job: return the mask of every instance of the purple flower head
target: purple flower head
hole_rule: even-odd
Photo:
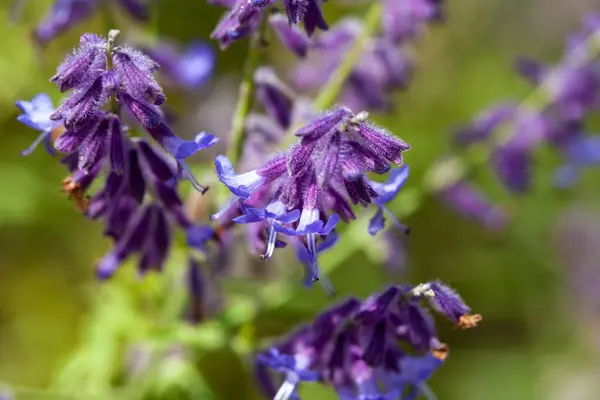
[[[509,217],[502,208],[496,205],[490,204],[488,200],[474,187],[465,181],[460,181],[440,191],[439,196],[448,206],[461,215],[479,222],[486,227],[493,230],[498,230],[504,228]]]
[[[266,395],[279,400],[298,399],[297,386],[304,381],[317,381],[333,388],[341,399],[368,400],[413,399],[419,395],[430,376],[442,365],[448,354],[447,346],[437,339],[433,322],[420,302],[423,297],[433,296],[433,285],[438,298],[430,304],[454,316],[470,310],[455,293],[439,282],[411,287],[394,286],[361,302],[352,298],[344,301],[317,316],[313,322],[304,326],[274,347],[258,355],[255,364],[257,378]],[[462,328],[473,327],[481,318],[466,319],[462,314],[457,320]],[[284,373],[284,380],[279,389],[275,389],[270,371]]]
[[[274,30],[280,42],[295,54],[300,57],[305,57],[311,44],[310,38],[296,25],[290,24],[288,19],[283,14],[275,13],[269,17],[268,21],[270,25]]]
[[[385,35],[396,43],[408,37],[414,36],[422,32],[426,24],[440,18],[442,2],[438,0],[407,0],[403,1],[387,0],[383,0],[384,9],[382,19],[382,26]]]
[[[261,205],[241,208],[244,215],[237,218],[238,222],[246,223],[270,220],[268,250],[265,254],[270,257],[277,241],[277,234],[301,238],[311,258],[311,281],[319,280],[317,258],[319,237],[328,236],[341,219],[347,220],[355,218],[350,204],[360,204],[366,207],[381,195],[383,205],[402,187],[402,176],[394,174],[386,186],[378,186],[379,194],[369,183],[366,174],[370,172],[381,174],[387,172],[392,164],[402,165],[402,153],[411,147],[383,129],[366,122],[368,116],[365,112],[354,115],[348,108],[338,107],[324,113],[297,130],[295,134],[300,140],[285,153],[276,155],[256,169],[237,175],[227,157],[220,156],[215,160],[216,170],[219,179],[241,203],[248,201],[253,193],[260,191],[264,201]],[[265,208],[258,212],[256,208]]]
[[[383,37],[374,37],[367,45],[349,77],[340,96],[340,102],[353,109],[359,109],[388,110],[392,104],[392,96],[394,92],[407,86],[410,80],[413,68],[412,61],[402,50],[391,41]],[[344,19],[336,24],[331,30],[321,35],[315,40],[314,51],[295,71],[293,76],[295,87],[300,91],[314,91],[322,87],[330,78],[353,45],[359,36],[363,28],[360,21],[353,19]]]
[[[588,62],[572,57],[568,54],[562,63],[554,67],[546,66],[530,58],[522,57],[517,60],[517,70],[533,84],[542,86],[550,98],[551,108],[557,109],[566,120],[577,120],[583,117],[585,113],[597,106],[600,89],[600,76],[595,67]]]
[[[581,170],[586,167],[596,166],[600,164],[600,135],[584,135],[580,134],[575,136],[566,144],[562,150],[565,159],[564,164],[555,171],[555,182],[558,187],[563,188],[568,188],[573,186],[578,180]]]
[[[273,27],[278,38],[283,44],[299,56],[304,56],[311,42],[307,36],[311,36],[317,28],[324,30],[329,29],[323,18],[320,6],[321,0],[285,0],[285,6],[288,18],[285,24],[280,14],[273,14],[269,19],[269,23]],[[230,7],[211,34],[212,39],[218,40],[222,49],[227,48],[232,42],[249,36],[258,29],[263,9],[273,4],[277,0],[244,0],[230,1],[217,1],[218,5]],[[303,20],[306,36],[301,32],[296,25]]]
[[[286,128],[290,126],[291,122],[294,102],[296,95],[288,86],[279,79],[271,68],[267,67],[257,68],[254,76],[254,80],[256,85],[256,94],[257,98],[264,106],[268,114],[282,127]]]
[[[33,35],[38,43],[45,45],[59,35],[91,16],[97,10],[104,5],[101,4],[106,0],[55,0],[50,11],[34,30]],[[147,21],[149,15],[147,2],[143,0],[118,0],[118,2],[125,11],[133,18],[142,21]]]
[[[148,55],[161,66],[161,73],[171,83],[188,90],[193,90],[204,85],[211,76],[215,65],[215,55],[213,49],[205,43],[201,42],[192,42],[185,48],[181,50],[177,49],[174,45],[166,41],[162,41],[152,47],[146,49]]]
[[[164,103],[165,97],[160,86],[154,78],[154,74],[159,66],[154,60],[139,51],[127,46],[115,46],[114,41],[118,32],[112,30],[108,40],[93,34],[85,34],[81,36],[80,47],[59,66],[56,75],[50,80],[57,84],[62,91],[73,90],[70,95],[50,117],[55,120],[64,119],[64,124],[68,130],[65,140],[60,143],[61,151],[66,152],[74,151],[81,145],[86,144],[86,149],[92,149],[88,144],[92,136],[97,140],[92,142],[97,150],[94,154],[101,155],[106,143],[106,137],[110,136],[111,161],[114,169],[122,168],[123,161],[118,159],[118,153],[123,154],[125,136],[121,127],[114,124],[107,127],[103,123],[103,107],[110,97],[112,112],[119,113],[119,106],[125,106],[138,122],[161,146],[171,153],[179,165],[179,172],[174,179],[185,178],[190,180],[195,188],[203,192],[207,188],[199,184],[191,172],[185,160],[199,151],[213,145],[218,140],[212,135],[201,133],[192,140],[184,140],[175,135],[166,123],[162,112],[157,106]],[[115,135],[103,134],[95,128],[99,125],[107,132],[108,127]],[[86,159],[85,152],[79,151]],[[93,130],[97,135],[89,135]]]
[[[37,95],[30,101],[18,101],[14,104],[21,110],[22,114],[17,117],[18,121],[40,132],[38,137],[27,149],[22,152],[22,155],[29,155],[43,141],[48,152],[52,155],[55,154],[51,144],[52,136],[52,132],[62,126],[62,121],[55,121],[50,119],[50,115],[54,113],[54,107],[51,100],[47,94],[43,93]]]
[[[521,108],[514,116],[512,121],[512,131],[508,139],[494,150],[492,161],[495,171],[503,184],[510,190],[517,193],[521,193],[527,190],[530,186],[531,166],[531,159],[533,150],[549,136],[549,126],[544,116]]]
[[[470,124],[457,130],[454,136],[454,142],[460,146],[465,146],[477,142],[487,141],[496,129],[500,128],[504,124],[510,121],[517,111],[517,106],[510,103],[500,103],[489,108],[480,113]]]
[[[220,44],[221,49],[225,49],[232,43],[250,35],[258,29],[260,22],[260,8],[255,5],[250,1],[246,0],[237,0],[225,14],[210,35],[211,38],[217,40]]]

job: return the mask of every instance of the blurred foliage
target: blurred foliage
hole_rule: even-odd
[[[133,310],[142,302],[158,302],[151,310],[162,310],[172,318],[172,303],[183,299],[156,298],[154,277],[141,283],[124,275],[124,286],[101,287],[93,279],[92,264],[108,247],[97,225],[83,219],[58,190],[65,171],[41,149],[25,159],[19,154],[35,137],[35,133],[17,123],[14,101],[45,91],[58,101],[60,95],[47,80],[64,54],[70,50],[83,30],[107,31],[100,15],[39,50],[30,42],[30,30],[50,6],[50,0],[31,1],[18,23],[7,20],[11,0],[1,0],[0,113],[1,134],[0,191],[0,382],[9,383],[19,399],[82,398],[68,383],[92,364],[97,368],[86,380],[98,398],[136,398],[136,386],[147,385],[156,398],[235,399],[257,398],[247,360],[251,346],[283,333],[313,316],[331,301],[320,290],[287,292],[273,287],[260,293],[274,305],[284,296],[289,300],[241,327],[228,350],[207,350],[199,359],[180,349],[165,348],[160,336],[169,319],[156,316],[141,320]],[[405,273],[397,279],[415,282],[439,278],[454,286],[485,320],[478,329],[458,334],[441,323],[442,338],[451,345],[451,358],[430,383],[440,400],[551,399],[547,374],[576,363],[580,371],[589,371],[599,360],[587,348],[585,324],[576,324],[564,283],[569,266],[556,263],[553,236],[556,219],[566,207],[575,204],[595,210],[600,194],[598,172],[591,171],[574,191],[559,194],[549,184],[556,156],[544,151],[538,154],[533,191],[520,199],[506,195],[488,170],[478,171],[475,178],[490,196],[514,210],[514,221],[506,232],[491,235],[475,224],[461,219],[432,198],[417,206],[404,196],[391,206],[396,210],[418,209],[406,222],[414,231],[408,241],[409,260]],[[411,89],[398,95],[398,111],[377,120],[414,146],[407,158],[412,173],[406,188],[422,180],[426,167],[445,152],[451,128],[468,120],[481,109],[500,99],[525,97],[531,89],[511,70],[513,57],[523,53],[553,61],[560,54],[563,38],[578,27],[578,20],[591,6],[580,0],[563,13],[560,1],[449,1],[446,23],[436,26],[414,48],[419,67]],[[366,296],[391,280],[369,251],[347,252],[371,240],[360,227],[352,227],[344,246],[337,246],[323,257],[323,266],[342,264],[330,274],[340,294]],[[222,11],[201,1],[167,0],[161,1],[153,32],[184,42],[207,37]],[[154,374],[113,393],[106,387],[126,352],[122,343],[151,339],[140,344],[159,357]],[[246,46],[239,42],[219,55],[216,80],[228,76],[239,77]],[[208,325],[199,337],[196,330],[169,333],[194,346],[222,348],[223,332]],[[245,308],[244,296],[253,296],[260,283],[235,286],[240,309],[231,309],[225,317],[230,322],[253,310]],[[309,386],[301,390],[310,399],[333,399],[321,387]],[[341,5],[327,6],[327,16],[331,21],[346,12]],[[283,66],[289,61],[273,50],[270,60]],[[558,386],[570,376],[561,372],[550,381]],[[173,104],[185,104],[187,98],[173,94]],[[201,121],[183,134],[191,134],[202,129]],[[297,281],[300,268],[285,268]],[[119,20],[126,35],[131,23]],[[360,15],[360,4],[349,9]],[[57,389],[33,389],[47,387],[52,381]],[[212,101],[207,88],[204,101]],[[155,319],[159,327],[146,325]],[[177,265],[168,273],[177,274]],[[65,361],[75,350],[76,357]],[[577,400],[589,397],[562,397]],[[55,375],[61,365],[62,375]]]

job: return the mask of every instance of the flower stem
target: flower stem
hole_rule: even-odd
[[[346,81],[362,55],[364,49],[371,38],[377,30],[380,24],[383,8],[381,2],[375,0],[366,13],[362,33],[358,36],[354,45],[347,54],[318,95],[313,104],[316,110],[321,110],[326,109],[334,105]]]
[[[246,137],[244,126],[245,121],[251,110],[255,88],[254,75],[260,61],[261,50],[264,33],[264,29],[265,23],[263,18],[260,23],[260,28],[250,37],[248,53],[244,66],[242,81],[239,90],[239,96],[235,112],[233,117],[228,157],[231,161],[233,165],[237,164],[241,158]]]

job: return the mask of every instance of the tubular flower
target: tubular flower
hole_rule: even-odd
[[[309,38],[317,28],[327,31],[328,27],[323,17],[320,6],[321,0],[285,0],[287,19],[283,14],[275,13],[268,18],[268,23],[274,30],[281,43],[301,58],[305,56],[311,43]],[[223,50],[235,41],[247,37],[258,30],[262,14],[265,8],[274,4],[276,0],[230,0],[226,1],[209,1],[214,4],[229,8],[211,34],[211,38],[218,41]],[[302,21],[304,25],[304,33],[297,26]]]
[[[80,36],[80,47],[61,64],[51,79],[62,92],[71,91],[55,111],[46,96],[37,96],[32,103],[24,102],[17,103],[26,114],[19,117],[20,121],[43,131],[46,139],[56,124],[65,126],[65,132],[54,141],[54,148],[65,155],[61,161],[71,173],[63,182],[63,189],[75,203],[76,207],[91,219],[102,220],[105,225],[104,234],[115,242],[115,247],[97,263],[98,278],[109,278],[123,262],[134,254],[139,255],[138,268],[141,275],[151,269],[161,269],[170,249],[174,231],[179,228],[185,232],[189,247],[204,251],[207,242],[213,239],[212,228],[194,225],[184,211],[183,204],[176,190],[176,183],[183,177],[190,179],[196,188],[203,191],[207,190],[193,178],[185,161],[187,157],[215,143],[216,137],[202,132],[193,140],[183,140],[174,134],[164,120],[158,105],[164,104],[165,96],[153,75],[159,65],[139,51],[126,46],[114,46],[117,31],[110,31],[108,39],[90,33]],[[124,107],[162,148],[152,141],[129,136],[129,127],[123,124],[120,114]],[[88,193],[92,183],[104,174],[104,185],[94,193]],[[110,111],[105,110],[105,104],[110,104]]]
[[[298,399],[297,388],[303,382],[317,381],[333,388],[341,400],[385,400],[389,399],[402,400],[414,399],[423,392],[425,382],[447,359],[448,347],[439,340],[431,317],[421,303],[421,299],[427,299],[432,308],[465,328],[475,326],[482,318],[478,315],[473,315],[457,294],[442,283],[435,281],[414,287],[392,286],[362,302],[355,298],[346,300],[319,315],[313,322],[304,326],[270,349],[257,355],[255,366],[258,382],[265,395],[276,400]],[[283,375],[283,382],[277,390],[270,371]],[[405,353],[409,348],[412,354]]]
[[[390,170],[390,164],[402,165],[403,159],[402,153],[410,148],[408,144],[393,136],[385,130],[367,122],[368,115],[364,113],[354,114],[347,108],[337,107],[324,113],[295,132],[299,141],[284,153],[277,154],[258,167],[246,173],[236,174],[229,160],[224,156],[218,156],[215,161],[216,171],[220,181],[230,190],[234,197],[229,206],[240,207],[243,215],[234,221],[241,223],[259,222],[268,225],[269,237],[265,259],[269,258],[276,246],[278,233],[301,239],[310,257],[311,281],[319,281],[319,272],[317,263],[318,239],[329,235],[340,220],[348,221],[355,218],[351,204],[365,206],[374,203],[380,206],[387,202],[397,193],[403,182],[402,176],[392,176],[392,182],[387,185],[369,181],[366,174],[370,172],[382,174]],[[260,196],[259,205],[253,196]]]
[[[49,42],[59,35],[81,22],[89,18],[109,0],[55,0],[49,12],[34,30],[33,35],[37,42],[43,45]],[[149,18],[149,12],[147,2],[143,0],[118,0],[117,3],[133,18],[140,21],[147,21]]]

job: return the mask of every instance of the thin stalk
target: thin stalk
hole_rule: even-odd
[[[254,74],[259,65],[264,32],[265,23],[263,18],[259,29],[250,37],[248,53],[244,66],[242,81],[239,90],[238,100],[235,112],[232,121],[232,126],[228,156],[234,166],[238,163],[242,155],[246,136],[244,126],[245,121],[252,108],[253,100],[255,89]]]
[[[368,10],[365,17],[362,33],[358,36],[354,45],[347,54],[318,95],[313,104],[316,110],[321,110],[326,109],[334,105],[336,100],[341,92],[346,81],[359,60],[366,46],[376,32],[380,25],[383,7],[380,1],[374,1]]]

